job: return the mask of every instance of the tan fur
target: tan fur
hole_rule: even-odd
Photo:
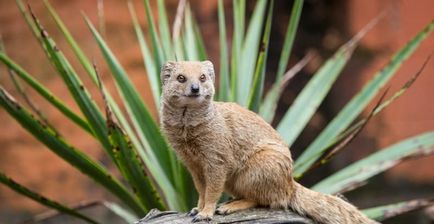
[[[193,209],[192,214],[199,212],[195,217],[194,221],[210,219],[216,211],[221,214],[226,214],[260,205],[275,208],[290,208],[299,213],[310,217],[320,223],[344,224],[349,223],[373,223],[354,206],[337,197],[320,193],[310,190],[295,182],[292,176],[292,158],[287,146],[281,137],[272,127],[256,114],[233,103],[216,102],[212,100],[214,93],[214,70],[211,62],[193,62],[168,62],[162,67],[161,77],[163,84],[161,115],[161,124],[163,130],[178,156],[184,163],[192,175],[199,197],[197,208]],[[224,191],[232,195],[236,200],[223,205],[216,209],[216,203]],[[191,85],[199,85],[200,89],[197,97],[192,97]],[[181,74],[187,79],[184,83],[179,82],[177,77]],[[206,81],[200,81],[201,74],[206,76]]]

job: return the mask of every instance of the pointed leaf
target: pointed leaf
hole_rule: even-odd
[[[161,36],[161,40],[166,59],[168,60],[172,60],[174,59],[171,40],[171,35],[170,35],[168,19],[165,6],[165,1],[163,0],[159,0],[157,1],[158,11],[158,21],[159,29]]]
[[[44,0],[44,3],[48,10],[51,16],[64,36],[79,61],[88,74],[91,78],[94,83],[97,84],[97,79],[94,72],[91,64],[89,60],[79,46],[63,22],[50,4],[48,0]],[[116,116],[123,127],[129,135],[131,139],[136,146],[136,148],[139,144],[136,136],[126,118],[121,110],[118,105],[108,91],[104,89],[108,101]],[[32,26],[31,20],[30,22],[28,26]],[[27,13],[23,11],[23,14],[26,15]]]
[[[201,32],[198,24],[194,17],[193,19],[193,25],[194,33],[196,41],[196,46],[198,58],[199,61],[203,61],[208,59],[208,58],[205,46]]]
[[[382,103],[373,111],[372,116],[375,116],[397,99],[410,88],[422,72],[427,64],[431,57],[430,55],[424,62],[423,64],[417,72],[397,91],[390,97],[385,101]],[[335,145],[339,142],[346,138],[357,130],[367,122],[367,118],[365,118],[360,120],[355,124],[343,132],[337,137],[334,140],[330,145],[325,148],[325,152],[326,151],[331,147]]]
[[[39,194],[31,190],[16,182],[12,179],[4,174],[5,173],[0,172],[0,183],[2,183],[7,186],[11,189],[18,193],[31,199],[41,204],[59,211],[60,212],[70,215],[83,220],[89,223],[92,223],[97,224],[98,222],[80,213],[75,211],[72,209],[53,200]]]
[[[413,200],[396,203],[388,205],[385,205],[367,209],[362,210],[362,212],[368,216],[370,218],[378,221],[382,221],[387,219],[398,215],[416,210],[429,206],[434,205],[434,200],[432,199],[416,199],[418,200]]]
[[[149,29],[151,37],[151,40],[155,63],[158,67],[158,68],[161,67],[166,60],[161,44],[157,31],[155,27],[155,23],[153,18],[152,11],[149,1],[150,0],[144,0],[146,17],[148,22]]]
[[[186,2],[188,1],[184,0],[180,0],[178,3],[176,14],[173,25],[172,32],[172,36],[175,53],[175,59],[176,61],[180,61],[185,60],[185,53],[182,47],[182,43],[183,43],[182,39],[181,30],[184,19],[183,19],[185,12]]]
[[[233,36],[232,41],[231,68],[231,100],[238,103],[238,86],[239,86],[238,82],[238,78],[240,71],[241,58],[242,42],[244,38],[245,20],[245,16],[246,0],[241,0],[237,1],[233,1]]]
[[[156,208],[163,211],[165,208],[153,184],[148,177],[143,165],[138,156],[137,150],[133,146],[127,135],[125,135],[119,125],[111,119],[108,119],[109,135],[110,141],[114,151],[115,157],[117,157],[120,168],[124,178],[129,182],[132,187],[134,193],[138,196],[139,200],[146,209],[147,213],[151,208]]]
[[[388,91],[387,89],[383,94],[378,102],[375,106],[369,113],[368,115],[363,121],[359,127],[353,130],[349,133],[347,135],[334,145],[330,147],[330,150],[326,150],[316,163],[309,167],[308,171],[309,171],[317,167],[325,164],[326,163],[339,152],[352,142],[364,128],[370,120],[374,115],[374,113],[378,108],[383,100]]]
[[[143,60],[146,68],[148,81],[151,88],[154,99],[154,104],[158,110],[160,104],[160,99],[161,87],[159,73],[159,69],[158,65],[154,62],[143,34],[142,30],[138,21],[133,3],[130,0],[128,3],[130,14],[132,18],[133,24],[139,43],[142,55]]]
[[[133,214],[128,210],[124,208],[118,204],[113,202],[108,202],[106,201],[102,204],[118,216],[125,220],[128,223],[133,223],[139,219],[139,217],[134,214]]]
[[[182,200],[174,200],[171,198],[177,198],[176,192],[174,191],[173,186],[179,183],[176,182],[178,161],[175,160],[175,156],[159,129],[136,89],[126,73],[124,69],[89,20],[85,17],[86,22],[95,38],[116,82],[118,90],[126,105],[128,113],[129,113],[141,141],[144,146],[145,152],[139,152],[146,166],[155,177],[159,187],[165,191],[165,196],[168,197],[167,201],[170,209],[182,209],[183,205]]]
[[[377,174],[382,172],[394,166],[404,160],[421,156],[425,156],[434,153],[434,132],[429,132],[405,140],[381,150],[369,156],[346,167],[316,184],[311,188],[314,190],[326,193],[333,194],[339,193],[347,189],[351,189],[354,185],[358,186],[362,182]]]
[[[248,99],[251,87],[253,83],[252,82],[259,49],[261,34],[263,30],[263,20],[266,9],[267,1],[263,0],[258,0],[252,15],[241,50],[241,58],[238,62],[237,84],[237,102],[242,106],[248,106]]]
[[[82,152],[76,149],[65,141],[64,139],[57,135],[57,131],[51,129],[43,125],[40,121],[35,119],[33,115],[20,105],[0,86],[0,105],[25,129],[53,152],[70,164],[79,170],[84,174],[88,176],[104,187],[115,195],[135,212],[139,215],[145,215],[144,211],[138,203],[119,181],[116,180],[105,168]]]
[[[302,10],[304,0],[296,0],[293,5],[291,15],[288,24],[287,33],[286,31],[285,39],[281,53],[278,66],[278,70],[276,74],[276,80],[273,86],[274,86],[267,94],[263,104],[261,107],[260,112],[261,116],[269,123],[273,120],[276,110],[278,101],[281,94],[278,90],[279,83],[281,82],[288,63],[293,44],[297,30]]]
[[[89,93],[74,70],[69,62],[54,42],[48,35],[48,33],[41,25],[33,13],[30,11],[35,25],[41,34],[42,42],[46,50],[50,60],[53,64],[67,86],[76,103],[77,103],[80,109],[87,119],[94,134],[114,162],[115,160],[107,136],[107,127],[105,126],[105,122],[100,110],[92,99]]]
[[[342,131],[346,129],[363,110],[370,101],[396,72],[401,65],[417,48],[422,41],[431,33],[434,28],[434,22],[431,22],[408,43],[393,56],[389,64],[375,75],[373,79],[367,84],[363,88],[339,113],[331,122],[309,146],[295,162],[294,173],[294,177],[300,177],[307,169],[322,153],[325,149]]]
[[[218,0],[218,10],[219,32],[220,55],[220,76],[219,74],[220,79],[219,84],[218,99],[221,101],[227,101],[229,100],[231,89],[230,91],[229,68],[229,61],[227,41],[226,34],[226,27],[225,20],[224,7],[223,0]]]
[[[164,206],[146,172],[135,148],[132,144],[128,136],[124,132],[118,124],[115,119],[112,111],[108,104],[106,96],[103,91],[103,85],[99,77],[99,74],[95,64],[94,69],[99,81],[99,88],[105,104],[106,118],[110,143],[113,149],[116,161],[119,165],[119,170],[121,171],[122,175],[129,183],[139,200],[146,209],[147,213],[151,208],[156,208],[160,210],[164,210]]]
[[[262,96],[264,85],[265,76],[266,68],[266,63],[268,54],[269,42],[272,20],[272,13],[274,1],[270,1],[267,19],[265,23],[265,28],[262,40],[260,52],[259,53],[253,81],[253,85],[249,99],[248,108],[254,112],[258,112]]]
[[[194,31],[192,14],[191,9],[189,4],[187,4],[185,12],[185,18],[184,16],[185,22],[184,42],[185,46],[186,58],[188,60],[195,60],[195,61],[199,60],[199,58],[197,46],[197,42],[196,37]]]
[[[93,135],[93,133],[89,126],[89,124],[74,112],[63,102],[55,96],[44,86],[35,79],[28,73],[22,68],[7,56],[4,53],[0,52],[0,61],[4,63],[7,67],[13,71],[23,80],[31,87],[49,102],[61,112],[68,118],[89,133]]]
[[[283,78],[283,74],[285,73],[289,58],[292,48],[299,23],[300,18],[304,2],[304,0],[295,0],[292,7],[291,15],[289,19],[287,31],[286,33],[284,42],[279,61],[277,75],[276,74],[276,79],[277,81]]]
[[[81,201],[68,207],[77,212],[78,211],[90,209],[98,209],[98,207],[104,207],[111,211],[114,214],[125,220],[126,223],[133,223],[139,219],[139,217],[130,211],[116,203],[103,200],[89,200]],[[23,223],[42,223],[51,222],[54,218],[63,214],[62,212],[56,211],[50,210],[42,213],[38,213],[35,217],[34,215],[30,220],[27,220]]]
[[[16,73],[11,69],[7,69],[8,71],[9,76],[13,83],[17,91],[25,101],[25,103],[29,106],[33,113],[35,113],[41,121],[42,122],[46,125],[50,127],[53,127],[51,123],[49,121],[47,117],[39,108],[35,101],[32,100],[24,87],[21,82],[17,77]],[[7,54],[4,45],[3,41],[0,34],[0,53],[4,53],[5,55]]]
[[[277,130],[282,136],[287,144],[291,146],[296,139],[307,124],[323,100],[330,90],[333,84],[349,60],[360,39],[371,29],[376,25],[380,17],[378,17],[369,23],[357,34],[349,41],[344,45],[319,69],[297,97],[278,125]]]
[[[306,66],[308,62],[312,59],[313,55],[312,53],[308,53],[308,54],[304,56],[302,60],[301,60],[285,73],[283,77],[280,82],[275,82],[266,95],[265,98],[260,106],[259,115],[264,118],[264,120],[270,123],[273,121],[279,98],[282,94],[286,87],[293,78]]]

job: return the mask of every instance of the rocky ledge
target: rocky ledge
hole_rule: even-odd
[[[256,208],[243,211],[228,215],[215,215],[212,221],[208,222],[195,222],[198,224],[208,223],[223,224],[235,223],[250,224],[313,224],[313,221],[305,217],[303,217],[291,211],[280,210],[276,210],[264,208]],[[164,211],[164,212],[154,209],[153,209],[142,219],[136,222],[136,224],[180,224],[191,223],[192,217],[190,217],[185,213],[181,213],[173,211]]]

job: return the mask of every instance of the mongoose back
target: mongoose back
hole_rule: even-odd
[[[292,176],[293,163],[289,149],[280,135],[266,122],[258,115],[234,103],[217,102],[213,101],[215,76],[213,65],[210,61],[181,61],[164,63],[161,71],[162,91],[161,120],[162,129],[174,149],[191,174],[199,196],[197,207],[192,209],[189,214],[194,217],[192,221],[210,220],[215,212],[219,214],[227,214],[257,206],[268,206],[274,208],[292,209],[302,215],[308,216],[320,223],[340,224],[355,223],[375,223],[359,211],[356,207],[337,197],[316,192],[306,188],[295,181]],[[224,191],[236,199],[217,208],[217,202]]]

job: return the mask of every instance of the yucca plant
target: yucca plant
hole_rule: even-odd
[[[122,101],[117,103],[101,82],[96,65],[89,60],[48,1],[44,1],[47,11],[56,23],[83,68],[100,90],[101,95],[91,95],[65,56],[31,10],[23,4],[21,0],[17,0],[17,4],[31,30],[59,75],[64,81],[80,110],[81,114],[75,112],[41,83],[13,60],[2,50],[0,54],[0,60],[8,69],[17,89],[27,100],[29,109],[15,100],[2,85],[0,91],[0,104],[18,123],[54,153],[92,179],[119,199],[120,204],[106,202],[106,206],[129,222],[143,216],[151,209],[186,211],[195,204],[196,195],[189,175],[177,159],[159,128],[157,120],[151,116],[148,105],[153,102],[144,102],[128,75],[99,32],[84,14],[84,20],[99,47],[114,79]],[[303,7],[303,0],[294,0],[274,83],[268,92],[264,94],[264,83],[272,22],[273,1],[258,0],[249,21],[246,21],[246,1],[233,1],[233,35],[231,45],[227,44],[226,19],[223,0],[218,0],[218,10],[220,47],[219,86],[216,98],[223,101],[233,101],[260,114],[268,123],[273,121],[278,101],[289,80],[308,62],[309,55],[287,71],[289,58]],[[294,176],[301,179],[305,173],[326,163],[358,134],[371,117],[376,115],[406,91],[421,72],[424,66],[397,92],[386,100],[385,93],[366,118],[359,118],[362,112],[396,72],[405,60],[409,58],[419,45],[434,30],[434,22],[431,22],[393,56],[388,64],[380,71],[355,95],[295,161]],[[136,17],[136,12],[132,2],[128,2],[132,22],[143,57],[144,68],[151,87],[155,107],[159,107],[161,87],[159,77],[160,66],[167,60],[206,60],[207,56],[199,26],[187,1],[180,0],[172,31],[170,31],[164,0],[157,0],[158,23],[151,13],[150,1],[144,0],[144,7],[149,26],[148,32],[150,43],[148,43]],[[370,23],[353,38],[336,51],[334,55],[321,66],[288,109],[276,128],[290,146],[294,143],[330,90],[333,84],[349,60],[360,39],[379,20],[381,15]],[[344,168],[315,184],[312,188],[318,191],[335,194],[354,189],[375,175],[408,158],[431,154],[434,147],[434,132],[428,132],[396,143]],[[31,99],[21,87],[23,81],[86,133],[98,141],[122,176],[118,180],[100,162],[93,159],[74,146],[58,132],[41,111],[35,110]],[[67,206],[39,194],[17,183],[1,172],[0,181],[14,190],[44,205],[92,223],[98,222]],[[426,205],[429,201],[421,199],[417,203],[397,202],[391,205],[377,207],[364,210],[371,218],[379,220],[386,218],[385,211],[398,210],[411,204]],[[92,99],[103,96],[105,108],[99,108]],[[122,106],[126,108],[126,114],[121,111]]]

